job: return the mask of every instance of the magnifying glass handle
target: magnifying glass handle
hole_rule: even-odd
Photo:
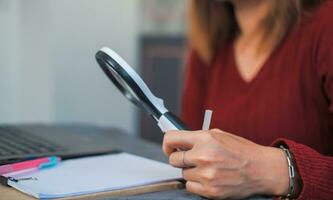
[[[185,123],[178,117],[169,111],[170,112],[167,112],[163,114],[178,130],[189,130]]]

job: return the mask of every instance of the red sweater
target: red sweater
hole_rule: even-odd
[[[304,185],[299,199],[333,199],[333,80],[333,1],[326,1],[310,15],[304,16],[300,24],[295,25],[288,33],[270,56],[254,79],[248,83],[241,78],[236,66],[232,44],[221,46],[211,66],[205,66],[193,50],[189,55],[182,105],[182,117],[191,129],[201,129],[204,109],[213,109],[213,115],[211,128],[219,128],[223,130],[246,138],[263,145],[283,143],[287,145],[295,157],[297,167]]]

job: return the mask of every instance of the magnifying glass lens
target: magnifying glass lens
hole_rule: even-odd
[[[120,89],[121,91],[127,99],[131,100],[133,103],[137,104],[141,101],[140,100],[139,98],[133,90],[115,70],[111,67],[109,67],[110,71],[110,72],[113,76],[113,77],[117,82],[121,88]]]

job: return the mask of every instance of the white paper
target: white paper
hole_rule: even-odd
[[[53,168],[17,175],[11,175],[15,178],[33,177],[39,180],[34,180],[14,182],[10,181],[9,185],[23,192],[38,198],[45,199],[58,198],[93,193],[98,192],[115,190],[161,182],[171,180],[181,179],[181,170],[166,164],[125,153],[99,156],[64,161],[60,165]]]

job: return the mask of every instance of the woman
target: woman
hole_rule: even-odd
[[[205,109],[210,109],[214,111],[211,127],[218,128],[207,131],[172,131],[165,134],[163,148],[173,166],[182,168],[187,190],[206,197],[222,199],[229,198],[242,198],[257,194],[270,195],[285,198],[312,199],[332,199],[333,195],[333,45],[333,2],[329,0],[231,0],[227,1],[207,0],[191,0],[190,5],[190,15],[189,37],[191,48],[188,65],[183,101],[182,117],[192,130],[200,130]]]

